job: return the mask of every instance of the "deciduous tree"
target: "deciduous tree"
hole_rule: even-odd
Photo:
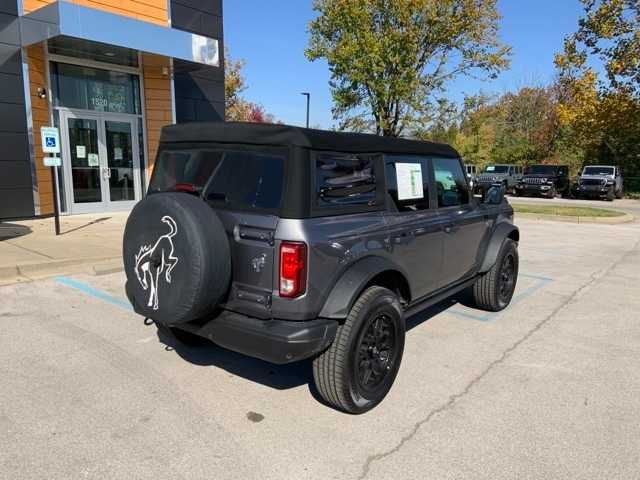
[[[370,129],[381,135],[394,136],[411,133],[427,126],[434,115],[436,101],[449,81],[461,75],[472,75],[494,77],[507,66],[510,49],[499,42],[497,35],[499,17],[495,0],[314,0],[314,9],[319,15],[310,25],[310,39],[306,54],[310,60],[327,59],[331,73],[331,86],[334,103],[333,115],[343,128]]]

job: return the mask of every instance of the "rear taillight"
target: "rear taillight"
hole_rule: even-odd
[[[279,294],[281,297],[292,298],[302,295],[306,289],[307,263],[307,248],[305,243],[299,242],[282,242],[280,246],[280,275]]]

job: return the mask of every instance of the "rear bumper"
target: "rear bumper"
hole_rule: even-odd
[[[325,350],[333,341],[336,335],[338,324],[338,320],[324,319],[319,319],[300,321],[289,321],[272,319],[268,320],[259,319],[222,309],[218,315],[207,321],[190,322],[171,326],[209,339],[215,343],[230,350],[276,364],[286,364],[309,358]],[[136,312],[137,307],[125,285],[127,295]]]
[[[233,312],[223,311],[218,316],[204,324],[187,323],[173,326],[206,338],[227,349],[276,364],[286,364],[309,358],[326,349],[334,340],[337,330],[338,324],[337,320],[321,319],[302,321],[266,320],[257,319]]]

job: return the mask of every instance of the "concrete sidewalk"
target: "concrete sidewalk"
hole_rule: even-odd
[[[98,274],[115,272],[122,269],[122,238],[128,212],[102,213],[61,217],[61,236],[55,236],[53,218],[24,221],[0,222],[0,284],[8,284],[56,275],[80,272],[87,272]]]

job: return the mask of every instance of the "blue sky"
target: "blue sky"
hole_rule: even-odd
[[[299,92],[308,91],[312,93],[311,124],[327,128],[333,125],[331,114],[331,94],[328,86],[329,72],[326,63],[319,61],[311,63],[303,55],[308,40],[307,25],[314,17],[311,0],[224,0],[224,17],[225,41],[233,58],[242,58],[247,62],[244,72],[249,87],[245,93],[247,99],[260,103],[279,120],[289,124],[302,125],[305,120],[305,99]],[[511,68],[494,81],[479,81],[462,77],[448,85],[447,97],[459,102],[465,95],[481,91],[499,93],[532,84],[540,85],[548,83],[554,76],[553,55],[562,49],[563,37],[575,31],[581,11],[580,0],[499,0],[499,11],[503,17],[499,33],[502,41],[512,46]]]

